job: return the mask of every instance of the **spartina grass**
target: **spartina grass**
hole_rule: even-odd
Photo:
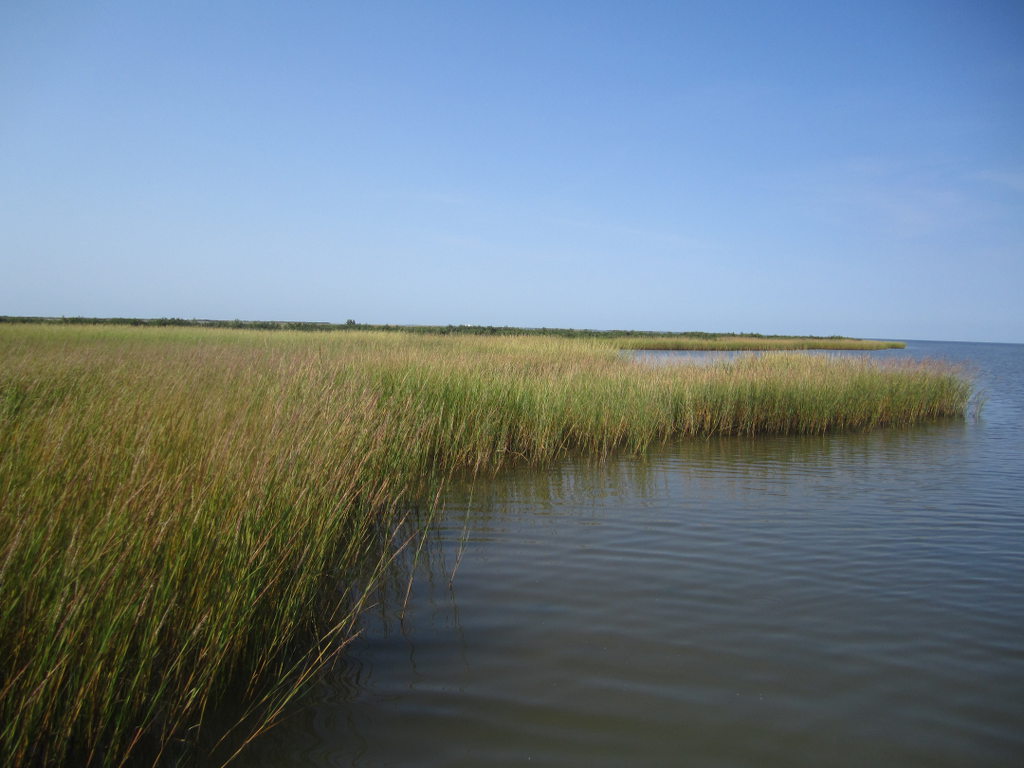
[[[7,765],[113,765],[158,763],[195,736],[230,691],[242,690],[255,714],[249,725],[257,732],[322,662],[351,638],[370,587],[385,573],[408,510],[420,503],[431,509],[449,477],[492,474],[513,463],[546,463],[572,452],[600,456],[622,449],[639,452],[656,441],[719,434],[808,434],[963,416],[972,385],[960,372],[938,364],[877,364],[862,360],[774,353],[707,365],[649,365],[623,355],[605,339],[445,336],[353,331],[316,334],[211,329],[9,325],[0,326],[0,756]]]
[[[612,338],[608,341],[623,349],[652,350],[741,351],[831,350],[879,350],[906,347],[905,343],[898,341],[870,340],[835,337],[776,337],[704,334],[700,336],[622,336]]]

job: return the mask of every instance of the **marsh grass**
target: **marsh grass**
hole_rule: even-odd
[[[371,325],[348,320],[344,325],[320,322],[216,320],[169,318],[16,317],[0,315],[0,324],[87,325],[147,327],[220,328],[322,333],[340,330],[351,331],[381,331],[420,335],[501,336],[524,336],[557,338],[602,339],[627,349],[720,350],[755,350],[852,349],[871,350],[906,347],[903,342],[866,340],[839,336],[765,336],[760,334],[714,333],[699,331],[675,332],[604,330],[561,328],[522,328],[503,326],[459,325],[435,326]]]
[[[610,340],[622,349],[651,350],[754,351],[838,350],[878,350],[898,348],[905,348],[905,342],[871,340],[835,337],[775,337],[709,334],[701,337],[673,336],[654,336],[650,337],[622,336]]]
[[[354,331],[318,334],[178,328],[11,325],[0,327],[0,759],[11,765],[115,765],[159,762],[196,735],[228,692],[242,692],[253,733],[265,725],[317,667],[349,640],[372,585],[381,578],[395,552],[407,543],[407,511],[419,503],[430,510],[451,476],[491,474],[511,463],[543,463],[575,451],[600,456],[674,438],[726,434],[814,434],[964,415],[971,384],[961,373],[937,364],[876,364],[863,360],[778,353],[701,366],[651,366],[624,356],[605,339],[447,337]]]

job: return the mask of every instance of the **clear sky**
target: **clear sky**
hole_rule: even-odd
[[[1024,2],[1014,0],[807,2],[486,2],[62,2],[2,0],[0,15],[0,315],[181,317],[729,331],[1024,342]]]

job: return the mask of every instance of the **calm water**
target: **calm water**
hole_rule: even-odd
[[[249,766],[705,765],[709,766],[1024,765],[1024,345],[918,343],[874,356],[930,356],[971,363],[988,398],[980,418],[903,430],[817,438],[725,439],[684,443],[599,466],[570,462],[543,472],[516,472],[451,500],[401,619],[401,587],[366,623],[365,635],[280,727],[255,744],[238,764]]]

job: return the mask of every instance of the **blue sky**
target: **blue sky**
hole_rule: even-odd
[[[0,314],[183,317],[733,331],[1024,342],[1024,2],[656,2],[84,3],[6,0],[0,12]]]

